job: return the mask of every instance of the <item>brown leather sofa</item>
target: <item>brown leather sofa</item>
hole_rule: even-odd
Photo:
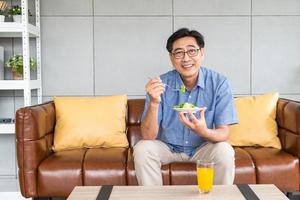
[[[114,148],[106,149],[102,148],[90,149],[80,149],[65,151],[54,153],[51,149],[53,141],[55,122],[55,107],[53,102],[48,102],[43,104],[19,109],[16,114],[17,155],[19,171],[20,188],[23,196],[28,197],[67,197],[76,185],[101,185],[105,184],[120,185],[137,185],[132,154],[132,146],[136,144],[141,138],[140,131],[140,121],[141,115],[144,105],[144,99],[137,99],[135,100],[128,100],[128,106],[127,131],[130,148]],[[254,184],[273,183],[284,192],[299,191],[300,124],[300,102],[293,101],[286,99],[279,99],[277,107],[277,118],[279,134],[283,149],[279,150],[271,148],[251,147],[235,147],[236,157],[236,170],[235,183],[248,183]],[[196,184],[196,172],[194,163],[172,163],[167,165],[162,166],[163,182],[166,185]]]

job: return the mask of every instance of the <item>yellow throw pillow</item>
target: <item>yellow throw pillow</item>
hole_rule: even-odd
[[[277,102],[279,97],[279,93],[271,93],[269,94],[261,95],[257,96],[241,97],[235,98],[235,103],[239,120],[239,124],[237,124],[230,126],[229,141],[233,146],[252,146],[273,147],[281,150],[281,144],[279,138],[276,136],[278,135],[277,124],[275,120],[276,116],[276,112]]]
[[[56,112],[56,123],[54,137],[54,143],[53,150],[57,151],[87,147],[85,148],[102,147],[108,148],[111,147],[128,147],[128,141],[125,133],[126,125],[125,118],[127,110],[127,95],[121,95],[119,96],[93,97],[54,97],[54,100]]]

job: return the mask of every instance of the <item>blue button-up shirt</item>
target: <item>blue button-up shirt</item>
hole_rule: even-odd
[[[183,82],[178,72],[175,70],[170,71],[160,76],[162,82],[176,89],[176,92],[168,87],[165,88],[165,92],[161,96],[161,101],[159,106],[158,117],[159,131],[157,137],[157,139],[166,143],[173,152],[183,152],[190,156],[192,156],[195,152],[196,148],[206,143],[207,141],[185,126],[180,121],[177,112],[173,108],[174,105],[180,104],[188,102],[200,107],[206,107],[205,116],[207,127],[211,129],[220,125],[225,125],[238,123],[237,116],[230,87],[227,78],[214,71],[200,66],[199,72],[198,81],[195,87],[191,91],[181,92],[180,88]],[[146,97],[145,108],[142,116],[142,120],[145,117],[148,107],[150,99],[148,95]],[[197,113],[195,117],[199,117],[199,113]]]

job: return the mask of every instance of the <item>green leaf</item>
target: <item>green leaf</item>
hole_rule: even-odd
[[[173,106],[173,108],[195,108],[196,106],[194,104],[190,103],[184,103],[180,104]]]
[[[14,6],[8,9],[7,12],[8,15],[21,15],[22,13],[22,8],[18,5],[16,6]],[[29,16],[33,16],[32,15],[30,11],[29,9],[28,12]]]
[[[23,56],[21,55],[16,55],[10,58],[9,59],[6,63],[6,67],[11,68],[13,72],[14,71],[20,74],[23,74]],[[36,60],[32,58],[30,58],[30,68],[31,70],[35,69],[37,65],[36,64]]]
[[[180,88],[181,93],[185,93],[186,91],[186,89],[184,85],[182,84]]]

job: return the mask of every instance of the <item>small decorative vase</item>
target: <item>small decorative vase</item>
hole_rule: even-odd
[[[4,15],[0,15],[0,22],[4,22],[5,20],[5,16]]]
[[[20,15],[13,15],[13,21],[19,23],[23,22],[22,21],[22,16]]]
[[[20,74],[13,70],[12,72],[13,74],[13,80],[23,80],[23,74]]]

